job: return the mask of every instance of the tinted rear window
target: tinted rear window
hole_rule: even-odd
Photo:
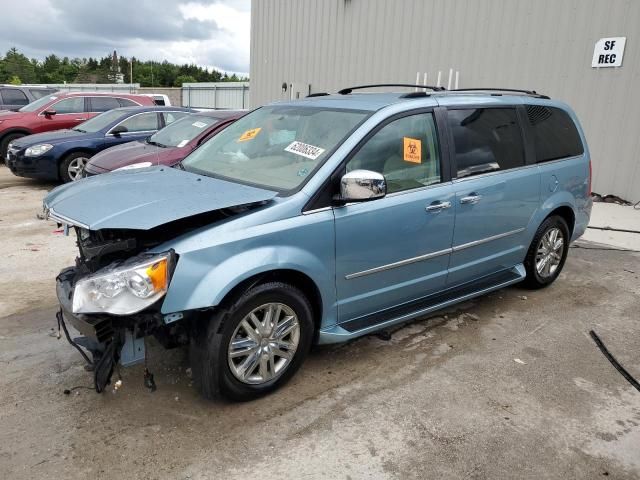
[[[110,97],[90,97],[90,112],[103,112],[114,109],[120,107],[120,104],[116,98]]]
[[[140,105],[131,100],[124,98],[118,98],[118,100],[121,106],[123,107],[136,106],[140,106]]]
[[[516,110],[512,108],[489,108],[485,109],[448,110],[448,121],[454,140],[457,169],[457,178],[520,167],[525,164],[524,155],[524,147],[520,128],[517,118]]]
[[[527,105],[526,109],[528,118],[532,129],[535,145],[537,162],[543,162],[580,155],[584,152],[582,142],[577,129],[572,119],[566,112],[558,108],[534,105]]]
[[[17,89],[1,89],[0,92],[4,104],[7,105],[23,106],[28,104],[29,102],[25,94],[21,90]]]

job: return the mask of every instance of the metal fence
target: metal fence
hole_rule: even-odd
[[[185,83],[182,88],[160,88],[142,87],[138,83],[130,84],[52,84],[40,85],[58,89],[64,92],[81,91],[130,93],[143,93],[148,94],[155,93],[168,95],[173,105],[196,108],[209,109],[244,109],[249,108],[249,82],[216,82],[214,83]]]
[[[184,83],[182,89],[182,106],[196,108],[219,109],[244,109],[249,108],[249,84],[244,82],[218,82],[214,83]]]

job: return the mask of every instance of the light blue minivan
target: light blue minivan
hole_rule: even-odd
[[[43,200],[46,213],[53,219],[76,231],[79,254],[75,266],[62,271],[56,281],[61,308],[57,318],[69,341],[82,352],[90,365],[98,393],[109,383],[114,367],[144,360],[144,338],[152,334],[166,347],[189,344],[194,379],[206,397],[224,396],[237,400],[251,399],[280,387],[297,371],[313,343],[343,342],[521,281],[531,288],[545,287],[559,277],[571,243],[585,232],[591,211],[591,170],[587,144],[575,115],[567,105],[531,91],[484,89],[448,91],[436,87],[419,91],[394,93],[355,93],[361,86],[262,107],[243,117],[189,155],[177,168],[156,167],[105,174],[56,188]],[[66,326],[68,321],[84,336],[72,339]]]

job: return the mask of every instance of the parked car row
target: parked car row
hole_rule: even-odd
[[[341,343],[521,281],[531,288],[544,288],[559,278],[571,243],[586,231],[591,210],[591,162],[584,134],[569,106],[534,92],[481,89],[474,91],[444,91],[439,87],[415,86],[433,91],[357,94],[354,87],[302,100],[265,105],[242,117],[195,149],[175,168],[137,168],[100,175],[56,188],[43,200],[46,214],[77,234],[78,261],[57,276],[58,325],[69,322],[86,337],[79,341],[91,352],[95,390],[103,392],[117,364],[144,362],[144,336],[154,335],[165,347],[189,344],[194,381],[204,396],[249,400],[272,391],[286,383],[301,366],[312,343]],[[199,114],[178,120],[141,143],[114,147],[134,164],[145,166],[165,145],[184,150],[206,127],[206,115]],[[103,172],[112,168],[106,150],[98,166]]]
[[[130,95],[95,93],[66,93],[46,96],[16,111],[0,112],[0,144],[6,164],[15,175],[40,179],[68,182],[134,164],[138,167],[155,164],[172,165],[179,161],[208,138],[245,113],[244,111],[229,111],[199,112],[188,108],[153,105],[161,102],[151,95]],[[165,132],[164,128],[184,117],[190,118]],[[104,150],[104,154],[88,165],[89,160]],[[112,151],[114,147],[121,145],[125,148]],[[160,136],[153,135],[162,129]],[[191,119],[189,114],[197,114]]]

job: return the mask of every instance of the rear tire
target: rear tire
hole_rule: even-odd
[[[84,167],[89,160],[91,156],[89,153],[83,152],[74,152],[65,157],[60,164],[59,169],[59,175],[61,180],[66,183],[78,180],[83,178]]]
[[[4,164],[6,159],[6,155],[8,150],[8,144],[17,139],[26,136],[22,133],[12,133],[14,134],[9,134],[2,138],[0,142],[0,164]]]
[[[526,271],[526,277],[524,283],[528,288],[537,289],[546,287],[556,280],[563,268],[568,253],[570,234],[566,221],[561,216],[550,216],[542,223],[536,232],[529,248],[524,264]]]
[[[285,384],[301,366],[309,351],[314,333],[314,323],[311,305],[303,293],[291,285],[279,282],[270,282],[251,288],[225,308],[219,307],[207,324],[194,326],[191,333],[190,357],[194,381],[201,392],[207,399],[214,399],[222,396],[235,401],[248,401],[270,393]]]

